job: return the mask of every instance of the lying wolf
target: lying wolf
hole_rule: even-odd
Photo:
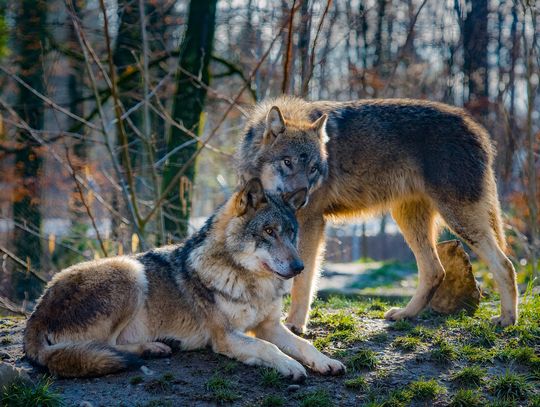
[[[183,244],[157,249],[131,257],[123,256],[77,264],[57,274],[52,280],[28,321],[24,337],[24,347],[27,357],[34,363],[48,368],[51,373],[65,377],[98,376],[121,370],[137,364],[140,356],[167,356],[172,349],[162,342],[179,341],[181,349],[188,350],[211,346],[214,351],[248,364],[268,366],[297,381],[306,377],[306,370],[296,359],[315,371],[324,374],[340,374],[346,369],[341,363],[322,354],[307,341],[291,333],[280,321],[283,295],[288,289],[288,279],[304,269],[296,248],[297,224],[293,212],[305,201],[306,189],[278,197],[266,195],[259,180],[253,179],[240,191],[234,194],[201,229]],[[245,335],[250,330],[256,337]]]
[[[461,109],[442,104],[416,100],[366,100],[351,102],[310,102],[290,97],[283,97],[255,105],[238,153],[238,171],[241,179],[260,177],[266,190],[277,192],[309,188],[309,203],[298,212],[300,254],[306,265],[306,271],[294,280],[292,291],[292,304],[287,324],[297,332],[304,332],[324,244],[324,227],[327,219],[342,219],[384,211],[389,209],[416,258],[419,272],[418,289],[404,309],[392,308],[385,314],[391,320],[414,317],[427,305],[445,275],[435,247],[438,231],[436,221],[439,216],[452,231],[458,235],[486,262],[497,281],[501,297],[501,315],[493,320],[505,327],[517,321],[517,290],[514,267],[504,253],[505,243],[493,166],[494,151],[486,130]]]

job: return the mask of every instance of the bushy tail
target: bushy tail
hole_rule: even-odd
[[[82,342],[65,342],[52,345],[47,342],[45,331],[41,330],[30,330],[25,331],[24,347],[26,355],[32,363],[45,367],[53,374],[63,377],[89,377],[105,375],[141,365],[141,361],[135,354],[120,352],[110,345],[92,341]]]

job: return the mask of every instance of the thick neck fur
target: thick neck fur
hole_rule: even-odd
[[[203,229],[186,242],[183,255],[187,260],[185,264],[188,274],[198,278],[205,287],[215,295],[219,295],[228,300],[239,302],[251,302],[254,298],[261,299],[277,299],[285,293],[285,282],[265,271],[258,272],[246,269],[239,260],[243,253],[233,253],[227,246],[227,236],[230,231],[228,226],[234,219],[234,205],[231,199],[210,219]],[[251,252],[244,255],[249,256]]]

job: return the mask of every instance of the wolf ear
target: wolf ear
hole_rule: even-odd
[[[328,118],[328,114],[324,114],[312,123],[312,126],[317,133],[321,138],[321,140],[325,143],[328,141],[328,137],[326,131],[326,126]]]
[[[263,204],[267,202],[266,195],[265,195],[263,186],[259,178],[251,178],[245,185],[242,190],[238,193],[236,202],[236,206],[237,216],[241,216],[248,212],[249,209],[257,209]]]
[[[307,200],[308,192],[308,188],[302,188],[292,192],[284,193],[281,198],[292,207],[295,211],[299,209],[304,206]]]
[[[266,117],[266,129],[264,137],[264,143],[268,143],[273,141],[277,136],[285,131],[285,120],[280,110],[277,106],[273,106],[268,113]]]

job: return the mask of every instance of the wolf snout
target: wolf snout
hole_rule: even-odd
[[[297,259],[294,259],[290,264],[290,268],[293,274],[293,275],[297,275],[301,273],[302,272],[304,268],[304,264],[301,260]]]

